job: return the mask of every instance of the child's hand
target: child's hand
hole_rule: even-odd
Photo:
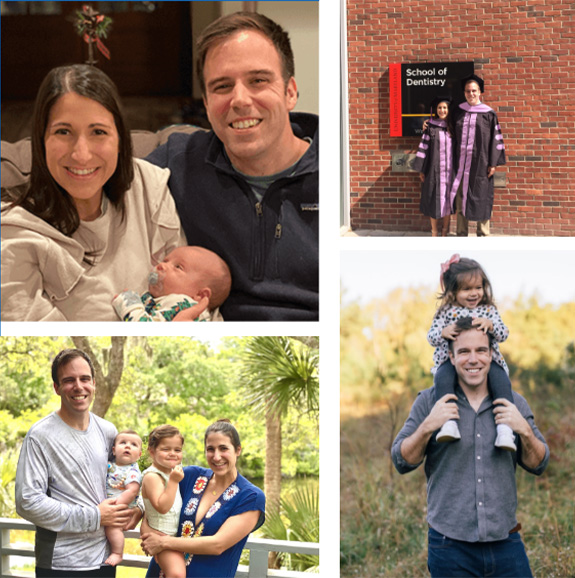
[[[444,327],[441,333],[442,337],[449,340],[453,340],[458,336],[459,332],[455,324],[451,324],[445,327]]]
[[[484,318],[479,317],[472,320],[472,325],[477,327],[477,329],[482,331],[486,334],[488,332],[493,332],[493,324],[491,320]]]
[[[139,295],[135,292],[130,290],[124,290],[113,298],[112,302],[116,301],[119,297],[125,306],[130,306],[136,304],[141,304],[141,300]]]
[[[178,483],[184,478],[184,473],[182,468],[181,465],[176,465],[170,474],[169,479]]]

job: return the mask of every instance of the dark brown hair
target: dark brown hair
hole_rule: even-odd
[[[32,146],[32,164],[29,184],[6,191],[2,190],[2,199],[11,202],[10,206],[21,206],[54,227],[66,236],[71,236],[79,227],[80,219],[72,198],[53,178],[48,168],[46,160],[45,135],[51,109],[62,95],[72,92],[95,101],[100,104],[112,114],[119,137],[119,151],[117,169],[104,186],[104,193],[114,206],[125,216],[124,195],[130,187],[134,177],[131,136],[124,120],[117,88],[109,77],[97,68],[87,65],[71,65],[52,69],[41,83],[35,102],[31,142]]]
[[[206,95],[206,88],[204,76],[204,66],[207,54],[210,48],[218,42],[242,30],[252,30],[262,33],[273,43],[280,57],[282,64],[282,76],[286,86],[290,79],[295,73],[294,58],[288,34],[276,23],[262,14],[250,12],[237,12],[219,18],[206,27],[198,39],[197,43],[198,51],[197,72],[201,87],[202,94]]]
[[[155,448],[158,446],[162,439],[169,438],[176,436],[179,436],[183,446],[184,442],[184,438],[178,429],[174,426],[169,425],[165,424],[167,425],[162,425],[155,428],[151,431],[148,437],[148,448]]]
[[[452,136],[455,134],[452,111],[452,101],[448,98],[443,99],[437,99],[437,102],[434,102],[434,106],[432,108],[432,113],[434,118],[439,119],[437,111],[439,104],[445,102],[448,106],[448,112],[447,116],[445,120],[449,134]]]
[[[457,319],[454,323],[458,331],[458,335],[463,332],[471,330],[480,331],[477,326],[473,325],[473,318],[468,316]],[[495,341],[495,337],[492,333],[488,331],[485,335],[487,336],[489,344],[489,349],[492,349]],[[454,353],[454,340],[448,339],[448,347],[452,354]]]
[[[94,379],[94,368],[91,359],[84,351],[77,349],[65,349],[57,354],[52,363],[51,372],[53,383],[59,386],[58,375],[59,368],[67,364],[74,359],[81,358],[87,362],[90,368],[92,379]]]
[[[227,436],[230,440],[236,451],[237,451],[241,448],[241,444],[239,435],[235,427],[231,423],[228,419],[221,419],[210,425],[206,430],[204,440],[204,445],[206,445],[207,437],[212,433],[220,433]]]

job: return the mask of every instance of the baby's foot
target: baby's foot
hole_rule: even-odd
[[[123,559],[123,558],[122,554],[112,553],[111,553],[109,557],[105,560],[105,564],[112,566],[115,566],[119,564]]]
[[[442,427],[439,431],[436,437],[436,441],[441,443],[456,441],[462,438],[456,421],[452,420],[448,420]]]

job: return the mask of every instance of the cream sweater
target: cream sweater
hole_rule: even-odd
[[[174,201],[167,187],[169,170],[159,168],[143,160],[135,159],[135,177],[131,188],[126,194],[126,219],[122,222],[118,211],[110,204],[103,215],[91,222],[83,222],[70,239],[39,218],[19,207],[2,214],[1,227],[1,321],[116,321],[117,317],[111,303],[115,295],[128,288],[145,291],[148,271],[173,248],[185,243]],[[84,251],[96,249],[98,255],[94,267],[83,262]]]

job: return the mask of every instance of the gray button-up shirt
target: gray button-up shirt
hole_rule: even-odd
[[[514,402],[521,414],[528,422],[537,438],[545,444],[545,457],[535,470],[522,464],[520,437],[516,436],[517,452],[508,452],[495,447],[496,428],[491,397],[486,397],[476,414],[459,386],[456,390],[460,418],[459,425],[461,440],[450,443],[436,443],[434,433],[426,448],[425,471],[427,479],[428,522],[433,529],[450,538],[470,542],[487,542],[505,539],[517,523],[516,515],[517,499],[515,473],[517,463],[528,472],[539,475],[545,470],[549,459],[549,449],[535,423],[531,409],[522,396],[513,391]],[[403,440],[413,434],[431,411],[435,402],[434,389],[430,388],[420,393],[416,399],[406,422],[393,443],[392,458],[395,466],[401,474],[415,470],[420,464],[413,465],[406,462],[401,455],[400,447]]]

